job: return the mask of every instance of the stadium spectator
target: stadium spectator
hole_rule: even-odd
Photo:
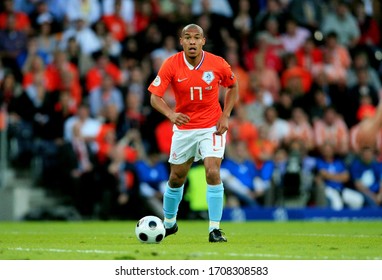
[[[106,16],[111,15],[115,13],[115,8],[118,3],[119,1],[121,8],[120,14],[126,24],[132,24],[134,17],[135,5],[135,1],[131,0],[104,0],[102,3],[102,7],[103,15]]]
[[[73,37],[75,38],[84,54],[90,55],[95,52],[101,50],[102,46],[101,40],[97,37],[96,33],[92,30],[88,24],[87,19],[83,17],[76,17],[71,20],[69,28],[65,29],[60,40],[59,44],[59,48],[62,50],[66,49],[69,39]]]
[[[32,33],[36,36],[39,31],[40,27],[42,23],[49,23],[49,27],[50,26],[52,31],[58,31],[59,29],[59,22],[55,19],[53,15],[49,10],[47,3],[47,1],[37,1],[34,5],[33,9],[27,13],[29,17],[33,31]],[[27,1],[21,0],[25,3]]]
[[[160,12],[159,10],[160,6],[157,2],[158,1],[150,1],[144,0],[146,1],[140,1],[135,3],[135,7],[134,16],[133,26],[134,32],[138,34],[144,32],[150,24],[151,22],[155,22]]]
[[[12,128],[11,128],[13,135],[17,142],[18,150],[17,160],[16,164],[20,164],[21,167],[28,167],[30,164],[33,157],[35,139],[40,136],[38,133],[39,126],[45,124],[48,120],[47,116],[41,112],[49,106],[49,96],[45,88],[42,75],[41,74],[35,76],[32,84],[27,87],[19,97],[15,101],[9,109],[9,111],[12,116]]]
[[[114,4],[114,8],[113,13],[106,15],[103,16],[102,19],[107,29],[112,35],[115,39],[121,42],[128,36],[130,31],[128,26],[122,16],[121,11],[122,5],[121,1],[115,1]]]
[[[326,74],[329,83],[341,85],[341,86],[346,85],[346,75],[347,71],[351,65],[352,61],[350,56],[349,49],[342,45],[338,41],[338,36],[335,32],[331,32],[326,35],[325,40],[325,44],[323,48],[323,63],[315,65],[312,69],[313,76],[316,76],[323,72]]]
[[[253,71],[250,74],[250,82],[249,91],[247,95],[247,99],[243,105],[246,109],[247,116],[250,121],[257,126],[263,125],[264,121],[264,113],[267,107],[273,105],[273,99],[270,93],[265,89],[258,86],[258,80]]]
[[[20,31],[26,34],[30,34],[31,32],[31,25],[30,20],[27,14],[22,11],[16,11],[14,5],[14,1],[12,0],[4,0],[4,9],[5,10],[0,13],[0,30],[2,30],[7,29],[9,25],[8,23],[9,17],[12,17],[14,22],[14,30],[19,31]]]
[[[323,62],[323,53],[321,48],[317,46],[313,37],[308,37],[304,42],[303,44],[295,53],[297,61],[297,64],[305,69],[310,72],[312,72],[315,65],[319,64]]]
[[[324,109],[323,119],[316,119],[313,124],[315,144],[316,147],[320,147],[326,143],[330,143],[332,149],[334,149],[334,154],[337,156],[346,156],[349,150],[349,131],[341,115],[332,107],[328,107]]]
[[[94,66],[94,62],[91,56],[82,53],[80,47],[75,39],[76,38],[70,38],[68,42],[67,48],[65,51],[67,55],[68,61],[68,62],[76,67],[78,71],[80,81],[81,83],[84,79],[84,78],[90,69]]]
[[[250,49],[244,53],[245,57],[245,64],[246,68],[250,71],[255,70],[258,66],[258,64],[262,64],[263,68],[270,69],[277,72],[281,71],[283,66],[282,64],[282,60],[279,55],[277,49],[270,48],[271,39],[267,33],[261,32],[256,37],[256,44]]]
[[[18,55],[16,59],[19,67],[23,71],[25,66],[29,64],[31,57],[36,56],[40,56],[43,61],[45,65],[49,63],[51,58],[50,54],[44,51],[38,49],[36,37],[29,37],[27,43],[27,47]]]
[[[380,28],[376,19],[371,15],[367,13],[364,1],[358,0],[353,2],[353,12],[357,22],[360,32],[360,37],[358,42],[358,46],[364,47],[369,51],[373,51],[380,44],[381,40]]]
[[[60,171],[55,174],[57,182],[58,191],[62,197],[68,197],[70,201],[84,218],[93,218],[93,216],[95,209],[98,191],[95,182],[95,166],[96,164],[94,154],[89,144],[82,135],[81,130],[82,123],[77,122],[73,125],[71,133],[72,135],[72,139],[64,144],[59,148],[57,157],[58,163],[58,170]]]
[[[251,30],[253,27],[253,19],[251,13],[251,5],[249,0],[239,0],[238,7],[238,11],[235,13],[233,21],[233,26],[238,33],[239,43],[244,46],[242,47],[245,49],[249,48],[249,38]]]
[[[153,148],[149,148],[146,154],[144,147],[140,147],[140,154],[138,159],[134,164],[136,169],[139,181],[139,192],[143,199],[145,205],[149,213],[159,217],[163,220],[163,196],[169,175],[169,173],[166,160],[162,157],[160,153]]]
[[[100,86],[105,75],[111,76],[116,86],[122,85],[123,81],[123,76],[120,70],[115,64],[110,61],[109,57],[101,52],[95,52],[93,56],[95,60],[95,65],[89,69],[90,70],[86,73],[85,80],[86,85],[85,86],[86,90],[89,92]]]
[[[99,167],[98,172],[100,177],[97,181],[99,188],[98,202],[95,212],[96,217],[104,220],[115,219],[137,219],[141,217],[145,214],[142,210],[141,204],[142,202],[139,196],[139,182],[135,167],[133,163],[126,159],[126,150],[123,144],[112,147],[110,151],[109,156],[109,160]]]
[[[288,91],[292,96],[294,103],[299,104],[297,103],[302,102],[308,92],[310,91],[312,83],[312,76],[310,72],[304,68],[298,65],[296,55],[293,53],[287,53],[284,57],[284,62],[285,66],[280,75],[281,85],[283,89]]]
[[[324,15],[323,20],[321,23],[320,29],[323,33],[325,37],[326,36],[331,33],[337,34],[338,38],[338,42],[341,46],[350,48],[354,48],[358,44],[360,37],[360,30],[356,18],[350,13],[349,5],[346,0],[340,0],[335,6],[335,10],[331,11]]]
[[[150,54],[151,59],[159,59],[163,61],[172,55],[178,52],[176,48],[176,42],[174,37],[170,35],[169,35],[164,38],[163,44],[162,46],[158,48],[153,50]]]
[[[101,15],[101,8],[100,1],[96,0],[67,0],[66,5],[66,7],[65,16],[68,21],[71,22],[78,19],[79,18],[86,18],[89,24],[91,25],[98,21],[100,19]]]
[[[292,110],[292,116],[288,123],[289,123],[289,132],[285,138],[283,142],[288,148],[291,143],[295,141],[299,141],[303,145],[303,149],[309,152],[313,150],[315,145],[313,127],[312,127],[306,114],[302,108],[297,107]]]
[[[286,21],[286,28],[285,32],[282,33],[280,37],[281,43],[282,41],[283,50],[288,53],[293,53],[300,49],[304,43],[306,39],[310,37],[311,35],[310,31],[307,29],[298,25],[295,19],[294,19],[290,17]]]
[[[248,146],[248,150],[252,158],[255,162],[262,162],[271,160],[274,153],[279,146],[278,144],[273,141],[269,138],[269,128],[266,126],[260,126],[258,129],[258,138],[254,141],[250,142]]]
[[[114,104],[116,106],[119,113],[124,109],[122,92],[116,87],[111,76],[105,75],[102,81],[101,86],[94,89],[89,93],[89,103],[91,115],[96,118],[104,118],[105,114],[104,110],[105,110],[106,106],[110,104]]]
[[[35,30],[36,30],[36,35],[35,33],[37,44],[37,49],[40,51],[47,53],[49,56],[48,60],[50,63],[53,58],[53,54],[57,48],[58,42],[57,34],[55,32],[53,24],[53,17],[44,14],[38,17],[37,22],[38,25]]]
[[[346,187],[346,183],[348,183],[350,178],[350,174],[343,160],[340,159],[335,156],[335,149],[333,145],[329,143],[324,143],[320,148],[320,156],[317,160],[317,174],[315,179],[317,190],[326,196],[327,204],[324,199],[324,205],[317,204],[319,206],[323,206],[327,205],[334,210],[341,210],[346,206],[353,209],[360,209],[363,204],[363,198],[361,194],[350,188]]]
[[[283,147],[279,147],[275,152],[273,159],[275,167],[272,180],[272,186],[271,195],[274,202],[278,205],[286,206],[291,205],[299,207],[305,207],[312,195],[312,188],[314,177],[314,169],[316,165],[316,159],[308,154],[302,141],[294,140],[290,142],[287,148]]]
[[[344,96],[346,96],[347,87],[342,84],[342,85],[335,83],[331,83],[327,74],[325,71],[320,71],[317,75],[313,76],[313,81],[310,92],[308,93],[306,101],[311,104],[307,107],[317,106],[323,108],[326,106],[332,106],[336,108],[340,114],[343,114],[344,109],[343,102]],[[321,99],[319,94],[318,96],[317,93],[321,91],[322,97]],[[322,110],[318,108],[318,113]],[[312,120],[315,116],[310,116]]]
[[[357,153],[358,157],[351,163],[350,172],[356,190],[362,194],[364,198],[365,202],[365,206],[370,207],[381,207],[382,203],[382,195],[381,172],[381,164],[376,161],[376,156],[375,151],[373,147],[364,147]]]
[[[111,60],[117,65],[119,64],[119,57],[122,51],[122,46],[120,42],[116,39],[114,37],[111,32],[108,31],[106,26],[104,22],[102,21],[97,21],[94,26],[95,35],[97,36],[101,43],[101,47],[100,51],[106,55],[108,55]]]
[[[262,31],[265,29],[265,25],[266,21],[270,18],[275,18],[278,22],[279,26],[283,28],[285,26],[285,20],[286,14],[279,0],[267,0],[265,8],[261,9],[259,13],[255,16],[255,24],[253,30],[255,32]],[[280,32],[284,32],[285,31],[281,28]]]
[[[248,118],[247,111],[246,113],[246,108],[241,106],[237,106],[231,119],[230,120],[230,126],[231,128],[227,136],[227,141],[238,142],[236,141],[241,141],[247,144],[247,145],[256,140],[258,135],[257,128]]]
[[[54,17],[60,25],[60,29],[65,28],[67,23],[65,16],[66,12],[66,7],[67,1],[65,0],[44,0],[48,7],[48,11],[53,14]]]
[[[75,84],[79,84],[79,79],[80,79],[77,67],[73,64],[69,62],[66,52],[58,50],[53,55],[53,61],[46,66],[47,71],[52,80],[52,82],[55,86],[54,90],[66,88],[65,76],[70,75],[71,79],[72,86]]]
[[[0,81],[0,107],[9,110],[9,108],[13,106],[13,104],[18,97],[22,94],[23,88],[22,90],[22,85],[16,81],[15,75],[10,71],[3,71],[5,72]]]
[[[137,92],[131,87],[125,96],[124,101],[125,105],[123,110],[119,112],[118,122],[117,127],[117,138],[119,139],[127,133],[131,129],[137,129],[141,132],[145,123],[146,117],[142,112],[143,106],[143,99],[140,93],[141,92]]]
[[[204,13],[209,13],[218,15],[222,17],[229,18],[233,18],[233,12],[230,4],[228,0],[194,0],[196,1],[192,1],[192,13],[194,16],[198,16]]]
[[[280,29],[278,21],[275,18],[271,17],[265,22],[265,30],[258,33],[258,36],[263,36],[264,34],[267,38],[268,42],[268,48],[272,49],[279,57],[282,57],[285,51],[281,37]]]
[[[233,71],[238,78],[239,87],[240,87],[239,99],[241,103],[246,103],[250,97],[247,97],[249,84],[250,82],[250,74],[246,70],[241,64],[240,58],[239,55],[239,51],[235,49],[236,50],[228,50],[225,55],[225,57],[227,61],[231,66]]]
[[[116,131],[116,127],[115,123],[105,121],[101,126],[99,132],[96,137],[97,148],[97,152],[96,154],[98,163],[105,168],[112,157],[113,152],[120,146],[124,149],[120,149],[124,156],[126,161],[130,162],[134,162],[137,158],[140,145],[141,138],[140,134],[138,130],[134,129],[129,130],[122,139],[117,139]]]
[[[274,106],[270,106],[268,107],[267,107],[264,113],[264,117],[265,123],[261,126],[265,127],[268,132],[268,139],[273,142],[276,146],[280,146],[283,142],[290,132],[290,128],[287,121],[280,118],[279,119],[278,113],[275,108]]]
[[[267,66],[263,56],[261,54],[257,54],[257,55],[253,57],[255,65],[255,68],[249,72],[250,77],[256,79],[258,88],[264,91],[268,92],[272,100],[271,103],[279,99],[279,92],[281,88],[281,83],[280,78],[276,69]]]
[[[58,157],[60,148],[64,143],[63,134],[65,121],[70,117],[75,114],[77,108],[74,100],[72,100],[69,91],[61,91],[57,93],[57,97],[50,93],[47,100],[35,115],[34,135],[35,141],[34,161],[39,163],[38,169],[40,174],[36,174],[42,185],[46,187],[56,186],[58,181],[58,174],[60,171]]]
[[[37,74],[43,76],[43,79],[44,85],[48,91],[52,92],[52,91],[56,90],[56,84],[53,84],[54,82],[51,72],[47,71],[46,66],[43,60],[40,56],[36,55],[29,57],[28,61],[25,64],[23,68],[23,80],[22,82],[23,88],[26,88],[33,83],[34,78]]]
[[[284,120],[290,120],[292,116],[292,112],[295,106],[293,98],[291,94],[286,90],[281,90],[279,99],[278,101],[274,103],[274,107],[275,107],[279,117]]]
[[[320,28],[320,24],[323,18],[323,11],[325,7],[326,9],[327,4],[322,2],[318,0],[291,0],[288,5],[288,10],[291,15],[296,21],[298,25],[307,28],[312,34]]]
[[[368,56],[367,52],[363,51],[359,51],[354,54],[352,66],[348,69],[347,74],[347,87],[351,88],[352,87],[356,85],[358,80],[357,75],[357,70],[361,69],[363,68],[367,70],[368,74],[368,84],[372,86],[375,90],[379,91],[382,87],[381,81],[377,71],[370,64],[369,56]]]
[[[82,102],[78,108],[76,114],[65,121],[64,126],[64,139],[67,141],[71,141],[72,137],[73,126],[78,122],[82,125],[80,127],[81,129],[81,135],[86,141],[90,142],[94,142],[100,130],[102,123],[98,120],[90,116],[90,110],[88,105]],[[94,148],[94,145],[91,146]]]
[[[235,206],[239,205],[244,206],[257,206],[258,204],[257,200],[264,195],[269,186],[268,180],[263,181],[262,178],[254,179],[260,175],[258,175],[256,166],[248,153],[247,147],[247,143],[243,141],[233,141],[230,145],[230,152],[222,163],[221,172],[223,181],[225,185],[225,193],[227,197],[228,206]]]
[[[25,32],[19,31],[16,28],[15,16],[12,14],[7,17],[5,27],[4,29],[0,29],[0,56],[2,59],[2,63],[5,68],[13,69],[18,80],[22,80],[22,75],[17,63],[17,58],[20,53],[26,48],[27,36]]]
[[[369,82],[368,72],[366,68],[362,68],[357,70],[356,77],[357,75],[357,82],[355,85],[348,89],[346,97],[348,106],[344,112],[344,116],[349,128],[357,123],[357,113],[359,110],[361,105],[365,104],[370,105],[377,106],[379,100],[379,96],[378,92]]]

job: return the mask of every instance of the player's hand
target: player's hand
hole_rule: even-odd
[[[215,134],[217,135],[221,135],[225,133],[228,129],[229,125],[229,121],[228,117],[226,117],[222,115],[218,121],[216,126],[216,130]]]
[[[174,112],[170,117],[170,121],[174,124],[178,126],[181,126],[189,122],[190,121],[190,117],[182,113],[176,113]]]

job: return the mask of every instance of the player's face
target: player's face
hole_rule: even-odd
[[[205,43],[205,38],[203,34],[196,28],[188,28],[184,33],[180,39],[180,42],[187,57],[194,59],[200,55],[202,51],[202,49]]]

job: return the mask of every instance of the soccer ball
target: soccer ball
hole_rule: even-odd
[[[145,216],[138,221],[135,230],[136,235],[137,239],[143,243],[158,243],[162,241],[164,239],[165,235],[165,228],[163,223],[161,219],[155,216]]]

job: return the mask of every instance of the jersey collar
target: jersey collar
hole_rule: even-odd
[[[205,56],[205,52],[203,51],[202,51],[202,56],[201,60],[197,66],[195,66],[195,67],[188,62],[185,56],[185,54],[183,51],[183,55],[184,61],[187,66],[190,70],[198,70],[201,66],[204,60]]]

